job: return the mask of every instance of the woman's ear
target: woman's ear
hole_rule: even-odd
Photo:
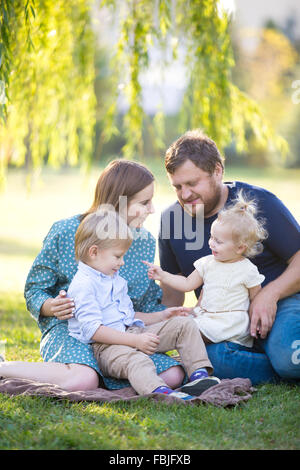
[[[93,245],[89,248],[88,252],[89,256],[93,259],[98,255],[99,251],[99,247],[97,245]]]

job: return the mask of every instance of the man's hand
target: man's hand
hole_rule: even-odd
[[[275,319],[277,310],[277,305],[278,297],[270,290],[266,287],[259,291],[259,292],[254,298],[250,305],[249,313],[251,321],[250,324],[250,332],[251,336],[257,338],[258,334],[263,339],[265,338],[271,329]]]
[[[159,344],[160,341],[158,336],[152,333],[148,332],[144,333],[138,334],[136,334],[135,343],[135,347],[139,350],[143,352],[148,355],[151,355],[155,353]]]

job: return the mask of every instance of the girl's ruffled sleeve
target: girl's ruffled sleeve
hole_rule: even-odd
[[[247,272],[245,281],[245,285],[248,289],[259,285],[265,280],[265,276],[259,273],[257,266],[250,262],[248,271]]]

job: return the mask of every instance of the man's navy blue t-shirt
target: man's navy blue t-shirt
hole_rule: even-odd
[[[241,189],[246,197],[255,200],[258,210],[257,218],[265,220],[264,228],[268,231],[268,238],[263,242],[264,248],[262,253],[251,259],[265,279],[263,286],[280,276],[287,267],[287,262],[300,248],[300,227],[296,220],[282,202],[272,193],[262,188],[240,182],[226,182],[229,192],[225,207],[233,202]],[[178,201],[162,212],[159,240],[159,250],[161,268],[173,274],[181,273],[187,277],[194,269],[193,263],[198,259],[211,253],[208,243],[212,223],[217,218],[217,214],[208,218],[204,218],[204,224],[197,224],[196,217],[192,217],[186,213]],[[199,230],[201,230],[198,240],[202,237],[203,243],[195,249],[187,249],[188,244],[196,241]],[[200,294],[201,288],[195,291],[197,298]],[[190,231],[185,230],[185,226],[190,226]],[[190,238],[193,231],[195,236]]]

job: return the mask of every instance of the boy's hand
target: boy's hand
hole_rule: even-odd
[[[158,280],[158,281],[162,281],[164,273],[164,272],[160,267],[146,261],[141,261],[149,267],[148,274],[149,279]]]
[[[158,345],[160,341],[158,336],[152,333],[150,333],[146,332],[146,333],[137,334],[136,337],[136,348],[141,351],[148,355],[151,355],[155,353],[157,349]]]
[[[188,316],[192,313],[192,309],[187,307],[180,306],[178,307],[171,307],[166,309],[161,312],[162,314],[162,321],[165,320],[166,320],[175,316]]]

